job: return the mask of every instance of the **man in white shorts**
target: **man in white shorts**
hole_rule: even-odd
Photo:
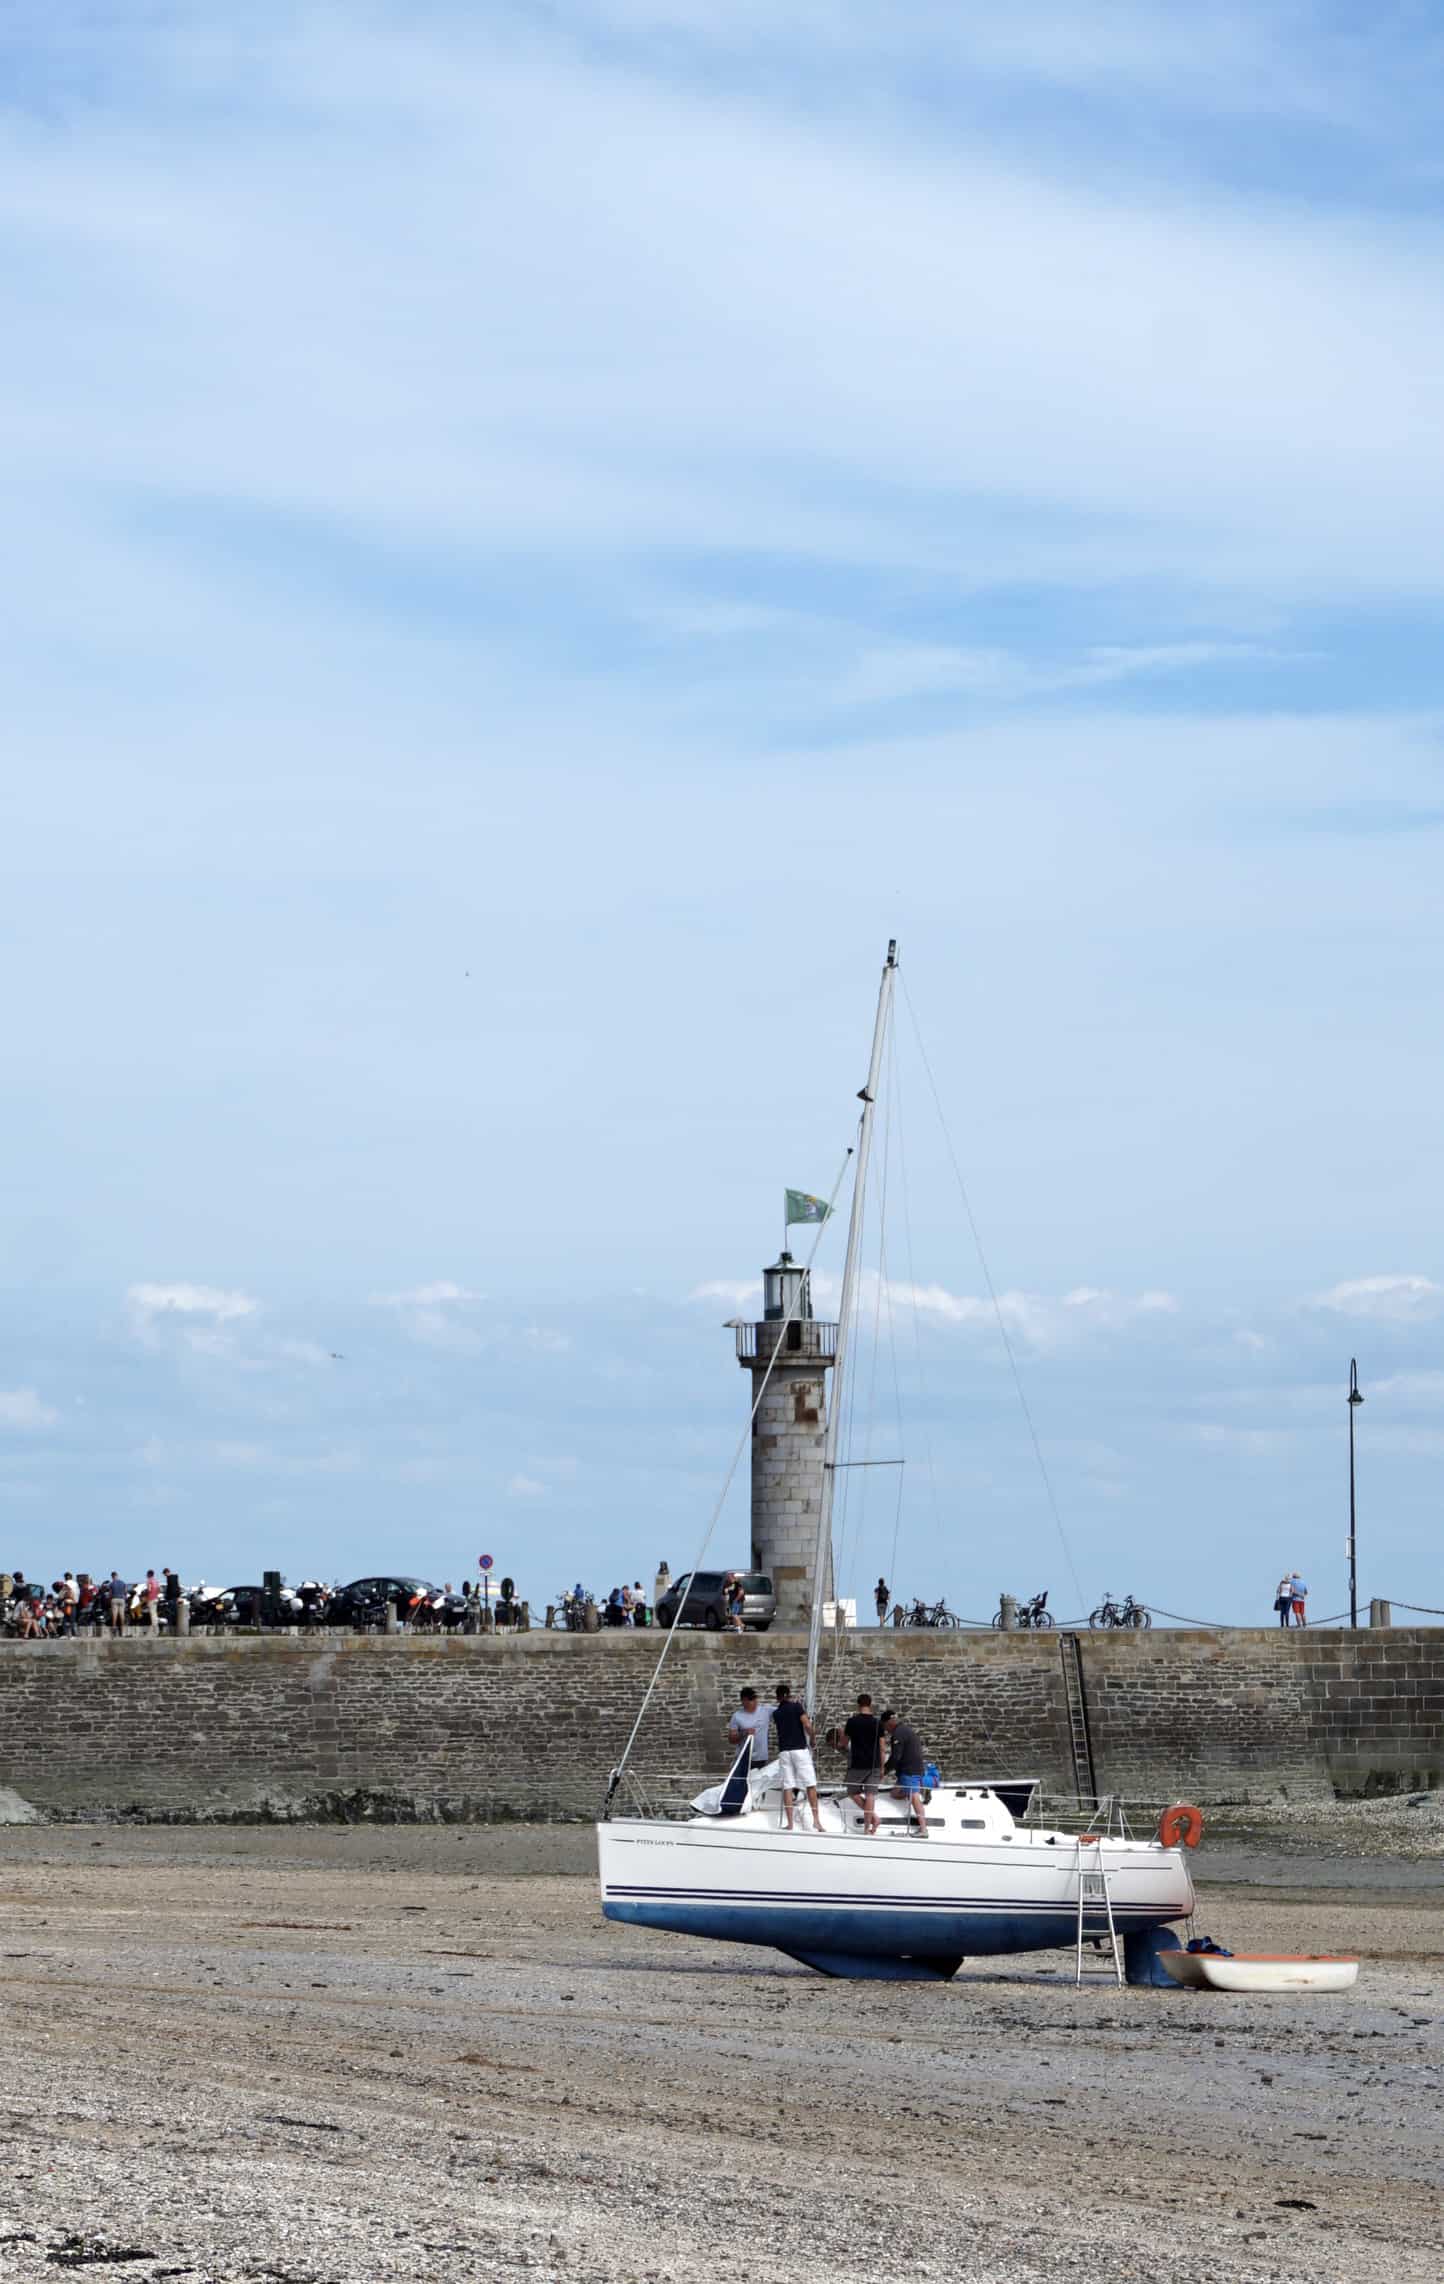
[[[813,1726],[805,1709],[793,1700],[788,1684],[776,1685],[776,1702],[772,1710],[772,1718],[776,1728],[786,1824],[789,1831],[794,1829],[794,1793],[805,1793],[812,1813],[814,1830],[822,1832],[816,1774],[812,1751]]]

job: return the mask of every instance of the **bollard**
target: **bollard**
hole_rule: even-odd
[[[552,1604],[547,1604],[544,1623],[545,1630],[554,1630],[556,1625],[556,1606]]]
[[[591,1634],[600,1630],[601,1622],[600,1611],[594,1603],[589,1602],[584,1605],[582,1617],[582,1630]]]
[[[530,1607],[528,1601],[522,1601],[518,1606],[518,1613],[515,1625],[515,1631],[529,1631],[531,1627]]]
[[[188,1598],[182,1596],[176,1601],[173,1625],[174,1634],[178,1637],[188,1636],[190,1629],[190,1604]]]
[[[1370,1603],[1369,1624],[1371,1628],[1388,1628],[1392,1626],[1391,1604],[1387,1599],[1372,1597]]]
[[[397,1605],[394,1599],[389,1599],[386,1606],[386,1614],[384,1630],[388,1634],[396,1634],[400,1632],[400,1623],[398,1614]]]
[[[1003,1593],[1000,1597],[1000,1627],[1003,1632],[1010,1632],[1017,1630],[1017,1599],[1008,1593]]]

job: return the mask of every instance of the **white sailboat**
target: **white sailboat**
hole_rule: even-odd
[[[1018,1788],[939,1780],[926,1795],[926,1833],[911,1824],[908,1800],[878,1793],[878,1832],[867,1834],[862,1813],[845,1794],[824,1797],[818,1828],[789,1828],[777,1765],[753,1771],[749,1739],[726,1781],[697,1797],[690,1818],[610,1815],[622,1770],[614,1770],[598,1841],[602,1910],[613,1921],[774,1949],[833,1976],[875,1979],[934,1979],[952,1976],[965,1958],[1037,1950],[1118,1936],[1131,1979],[1153,1980],[1153,1951],[1175,1940],[1158,1932],[1191,1915],[1195,1899],[1184,1848],[1130,1835],[1120,1822],[1087,1835],[1023,1822]],[[805,1706],[815,1711],[842,1385],[853,1315],[872,1124],[896,971],[896,945],[888,944],[860,1122],[815,1556]]]

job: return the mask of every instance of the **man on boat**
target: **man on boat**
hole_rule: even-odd
[[[881,1724],[873,1709],[873,1701],[869,1693],[863,1692],[858,1695],[857,1709],[844,1726],[848,1757],[846,1782],[850,1797],[863,1813],[865,1834],[875,1834],[879,1828],[876,1810],[876,1790],[881,1764]]]
[[[812,1723],[805,1709],[792,1698],[789,1684],[778,1683],[772,1717],[776,1725],[783,1801],[787,1830],[794,1830],[794,1793],[805,1793],[812,1813],[814,1830],[822,1832],[816,1774],[811,1747],[813,1732]]]
[[[751,1736],[753,1743],[753,1765],[759,1767],[767,1761],[768,1734],[773,1709],[759,1704],[756,1689],[749,1685],[742,1688],[738,1706],[733,1709],[727,1729],[728,1742],[734,1754],[739,1751],[746,1737]]]
[[[910,1817],[916,1819],[916,1837],[929,1837],[925,1803],[923,1799],[925,1759],[920,1741],[911,1725],[900,1720],[895,1710],[889,1709],[883,1713],[881,1726],[889,1744],[888,1774],[892,1776],[897,1792],[908,1798]]]

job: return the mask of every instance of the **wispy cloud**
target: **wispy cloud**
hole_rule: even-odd
[[[127,1293],[132,1328],[138,1340],[148,1346],[156,1346],[164,1332],[175,1331],[195,1352],[222,1355],[230,1354],[232,1345],[226,1329],[257,1317],[261,1304],[247,1293],[183,1281],[138,1283],[130,1286]]]
[[[540,1498],[546,1496],[547,1486],[537,1478],[521,1473],[516,1473],[509,1478],[506,1485],[507,1497],[526,1499]]]
[[[402,1291],[372,1296],[372,1305],[390,1310],[407,1336],[423,1345],[474,1353],[482,1345],[475,1327],[466,1321],[467,1313],[484,1302],[486,1296],[451,1280],[439,1279]]]
[[[1315,1296],[1312,1306],[1345,1316],[1402,1323],[1432,1317],[1444,1306],[1444,1288],[1421,1273],[1381,1273],[1343,1281]]]
[[[0,1391],[0,1429],[29,1433],[42,1431],[59,1424],[60,1416],[58,1409],[43,1401],[33,1386]]]

